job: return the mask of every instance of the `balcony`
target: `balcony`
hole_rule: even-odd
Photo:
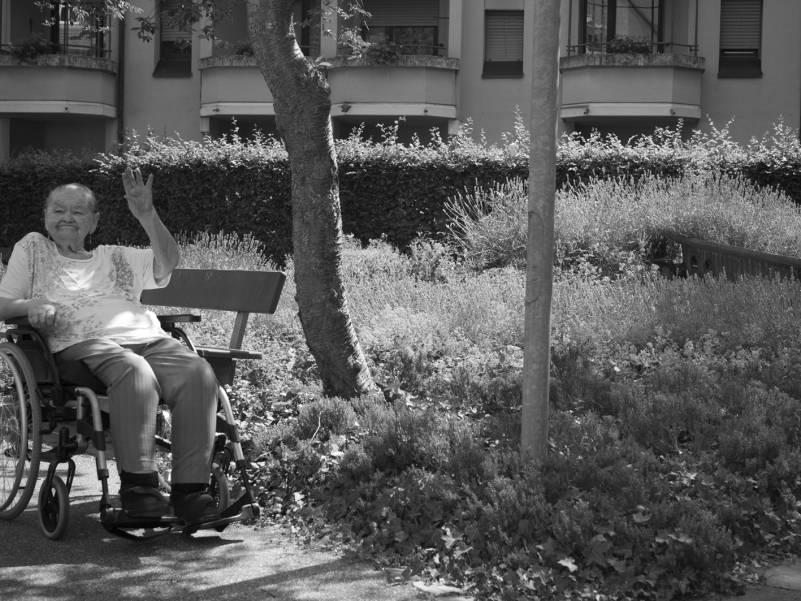
[[[253,56],[229,55],[219,55],[200,59],[198,67],[201,73],[201,91],[200,116],[204,119],[228,119],[232,117],[265,116],[274,116],[273,97]]]
[[[20,60],[8,55],[0,55],[0,89],[2,93],[0,100],[0,115],[15,117],[32,116],[44,117],[77,115],[99,117],[110,119],[116,118],[116,77],[118,65],[109,59],[67,54],[45,54],[30,60]]]
[[[328,76],[331,89],[332,117],[344,117],[360,119],[366,117],[414,117],[456,119],[456,76],[460,66],[460,59],[426,55],[402,55],[390,64],[381,64],[365,56],[352,60],[345,57],[337,57],[329,60]]]
[[[701,81],[705,66],[705,58],[684,54],[650,53],[652,54],[581,54],[560,58],[560,68],[562,75],[562,98],[561,117],[564,121],[591,124],[620,120],[639,120],[649,122],[674,122],[680,118],[689,121],[698,121],[701,117]]]

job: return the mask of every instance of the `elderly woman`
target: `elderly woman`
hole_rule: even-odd
[[[141,290],[166,286],[180,258],[178,245],[155,211],[152,198],[152,174],[144,184],[141,171],[128,168],[122,177],[129,208],[148,235],[152,249],[137,249],[120,246],[99,246],[92,251],[85,250],[85,241],[97,227],[100,216],[93,191],[79,184],[68,184],[54,189],[45,200],[44,219],[47,235],[31,232],[16,244],[0,286],[0,320],[24,316],[46,337],[59,369],[67,369],[75,362],[82,362],[108,389],[111,429],[121,480],[120,497],[123,510],[132,517],[156,517],[171,514],[170,503],[159,493],[155,448],[156,413],[159,399],[163,399],[173,412],[172,445],[173,463],[171,500],[173,514],[192,525],[219,519],[219,514],[207,489],[216,417],[217,383],[209,364],[161,330],[157,317],[139,303]]]

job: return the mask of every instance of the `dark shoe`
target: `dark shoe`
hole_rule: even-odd
[[[123,511],[130,517],[139,517],[156,518],[170,515],[172,513],[170,505],[166,498],[155,487],[139,486],[126,487],[122,486],[120,490],[120,499]]]
[[[131,474],[124,472],[121,475],[120,500],[123,511],[130,517],[157,518],[170,515],[172,511],[169,502],[158,490],[158,476],[156,472],[141,474]]]
[[[184,520],[187,526],[191,526],[214,521],[221,519],[220,511],[211,495],[207,492],[196,492],[185,494],[177,492],[173,489],[170,498],[175,516]]]

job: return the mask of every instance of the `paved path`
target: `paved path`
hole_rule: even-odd
[[[71,496],[71,513],[69,529],[61,541],[50,541],[41,534],[34,495],[28,510],[14,521],[0,523],[0,600],[5,601],[66,601],[79,599],[88,601],[179,600],[324,600],[373,601],[378,600],[407,601],[423,598],[410,586],[388,586],[384,574],[367,565],[348,561],[329,551],[300,548],[295,542],[287,540],[283,529],[276,527],[262,529],[233,525],[220,534],[214,531],[200,531],[192,537],[174,533],[151,542],[130,542],[110,535],[101,527],[97,508],[100,488],[95,475],[94,459],[87,456],[75,457],[78,469]],[[112,482],[110,490],[116,492],[119,482]]]
[[[776,566],[767,570],[765,582],[761,585],[749,588],[744,595],[723,598],[722,601],[801,601],[801,561]]]

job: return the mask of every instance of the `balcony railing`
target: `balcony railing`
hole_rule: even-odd
[[[621,53],[616,48],[615,42],[592,42],[594,43],[576,44],[569,44],[567,47],[568,56],[575,54],[606,54]],[[685,44],[668,41],[653,41],[647,43],[650,47],[645,53],[674,53],[674,48],[685,48],[694,56],[698,56],[698,50],[699,48],[697,44]]]
[[[254,54],[249,45],[240,44],[241,45],[228,48],[226,47],[213,47],[212,52],[212,56],[253,56]],[[312,58],[317,58],[320,54],[320,48],[317,46],[305,45],[299,45],[303,55]]]
[[[448,48],[444,44],[430,45],[404,45],[398,44],[396,46],[398,54],[402,56],[442,56],[446,57]],[[350,56],[353,54],[351,48],[347,46],[339,46],[337,56]],[[370,57],[373,53],[369,49],[362,54]],[[375,54],[380,54],[380,51],[376,51]],[[387,54],[393,54],[391,51]]]
[[[39,53],[38,56],[47,55],[61,55],[84,56],[95,58],[108,58],[112,51],[107,49],[66,44],[57,44],[49,43],[50,51],[48,52]],[[0,54],[13,54],[12,49],[21,45],[19,44],[0,44]]]

